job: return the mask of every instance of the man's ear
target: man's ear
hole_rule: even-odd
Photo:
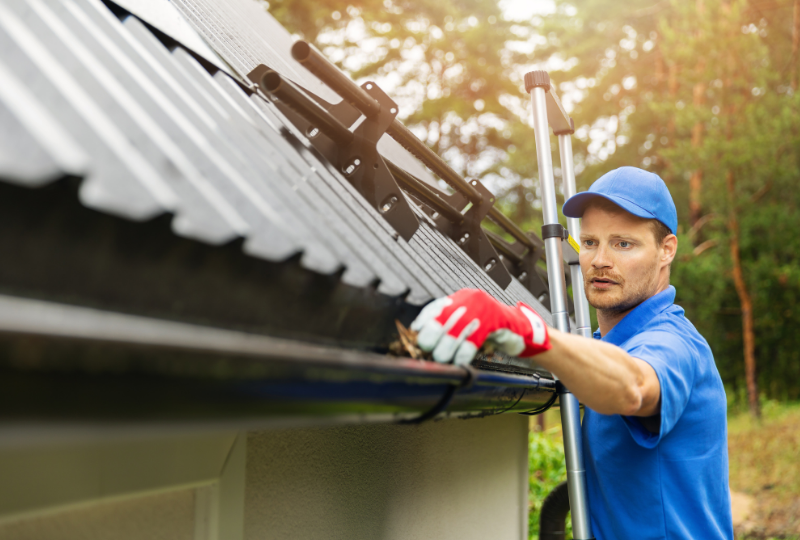
[[[677,252],[678,243],[678,239],[675,235],[671,234],[666,236],[662,242],[661,249],[662,253],[660,259],[668,265],[672,262],[675,257]]]

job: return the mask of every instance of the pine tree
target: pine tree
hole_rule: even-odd
[[[797,241],[781,233],[796,224],[798,195],[791,187],[800,175],[800,154],[796,125],[798,96],[791,90],[796,62],[794,40],[784,39],[795,23],[742,0],[708,0],[691,3],[676,1],[633,5],[631,9],[610,9],[607,2],[591,0],[557,4],[556,12],[544,22],[548,38],[546,53],[562,60],[566,68],[552,75],[563,91],[584,90],[574,114],[583,142],[584,173],[579,177],[585,185],[606,171],[621,165],[637,165],[659,173],[669,184],[682,221],[681,250],[672,279],[681,302],[710,341],[726,381],[735,385],[743,380],[752,413],[758,415],[759,384],[775,397],[799,396],[797,339],[790,330],[789,320],[797,321],[797,303],[800,281],[792,263],[797,262]],[[604,144],[587,153],[591,129],[609,132]],[[756,358],[768,359],[756,371]],[[744,369],[733,361],[744,356]],[[738,330],[731,314],[740,316]]]
[[[525,228],[538,230],[536,150],[532,131],[528,124],[521,76],[533,67],[548,69],[557,91],[570,104],[577,129],[574,144],[578,184],[585,188],[603,173],[623,165],[640,166],[663,176],[678,207],[680,248],[671,279],[678,291],[678,301],[711,344],[724,381],[737,392],[742,388],[757,415],[759,392],[778,398],[800,398],[800,334],[792,330],[800,324],[800,237],[792,233],[800,221],[800,197],[796,188],[800,174],[800,144],[798,79],[800,68],[800,0],[657,0],[555,0],[553,12],[523,23],[504,20],[496,0],[363,0],[353,5],[316,0],[270,0],[269,10],[291,30],[311,40],[357,79],[368,77],[386,81],[401,105],[401,118],[462,174],[492,180],[504,211]],[[524,51],[534,42],[533,55]]]

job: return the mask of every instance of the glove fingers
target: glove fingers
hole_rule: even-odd
[[[422,350],[432,351],[434,361],[445,363],[454,361],[460,364],[468,364],[475,356],[489,333],[505,326],[509,317],[507,311],[512,309],[500,304],[486,292],[480,290],[464,289],[446,298],[435,301],[425,307],[410,328],[418,332],[417,342]]]
[[[455,310],[443,324],[439,322],[440,318],[431,320],[426,324],[422,328],[419,332],[417,338],[418,346],[425,351],[430,351],[434,350],[438,343],[466,312],[466,307],[461,306]]]
[[[457,312],[462,309],[466,312],[466,308],[459,308],[448,321],[449,327],[441,337],[437,345],[433,350],[433,359],[438,362],[445,363],[453,361],[457,351],[462,344],[480,327],[481,323],[479,319],[473,319],[463,327],[457,335],[452,335],[452,328],[456,324],[457,320],[450,324]],[[463,311],[458,317],[463,316]]]
[[[496,329],[496,323],[489,314],[484,313],[480,318],[473,316],[473,312],[469,311],[466,316],[461,318],[441,339],[440,344],[442,348],[438,353],[443,362],[452,360],[458,364],[467,364],[471,362],[491,331]],[[434,349],[434,359],[437,359],[437,353]]]
[[[448,297],[442,297],[431,302],[424,307],[410,326],[410,329],[417,332],[421,331],[426,324],[439,316],[443,310],[445,308],[453,303],[452,299]]]
[[[469,365],[475,357],[479,349],[471,340],[466,340],[457,348],[454,358],[454,364],[459,365]]]

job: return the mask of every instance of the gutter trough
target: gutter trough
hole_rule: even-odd
[[[292,423],[358,421],[409,421],[435,409],[448,392],[456,391],[442,414],[469,417],[531,410],[543,404],[553,395],[555,383],[548,373],[480,360],[471,369],[410,359],[386,357],[375,353],[324,346],[225,329],[12,296],[0,296],[0,424],[86,422],[203,422],[266,425],[279,421]]]

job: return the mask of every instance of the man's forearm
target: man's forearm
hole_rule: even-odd
[[[434,361],[445,363],[468,364],[486,341],[490,342],[496,349],[512,356],[534,356],[541,365],[556,374],[583,403],[600,413],[649,416],[658,404],[659,390],[657,376],[651,367],[643,361],[632,358],[622,349],[609,344],[548,329],[543,319],[527,305],[505,306],[484,291],[473,289],[464,289],[428,304],[411,324],[411,329],[417,332],[417,342],[423,351],[432,351]]]
[[[552,349],[535,357],[536,362],[556,375],[571,392],[584,404],[599,413],[606,414],[640,415],[644,404],[650,410],[649,403],[643,403],[643,391],[646,381],[640,362],[632,357],[620,348],[603,342],[565,333],[550,328],[550,341]]]

